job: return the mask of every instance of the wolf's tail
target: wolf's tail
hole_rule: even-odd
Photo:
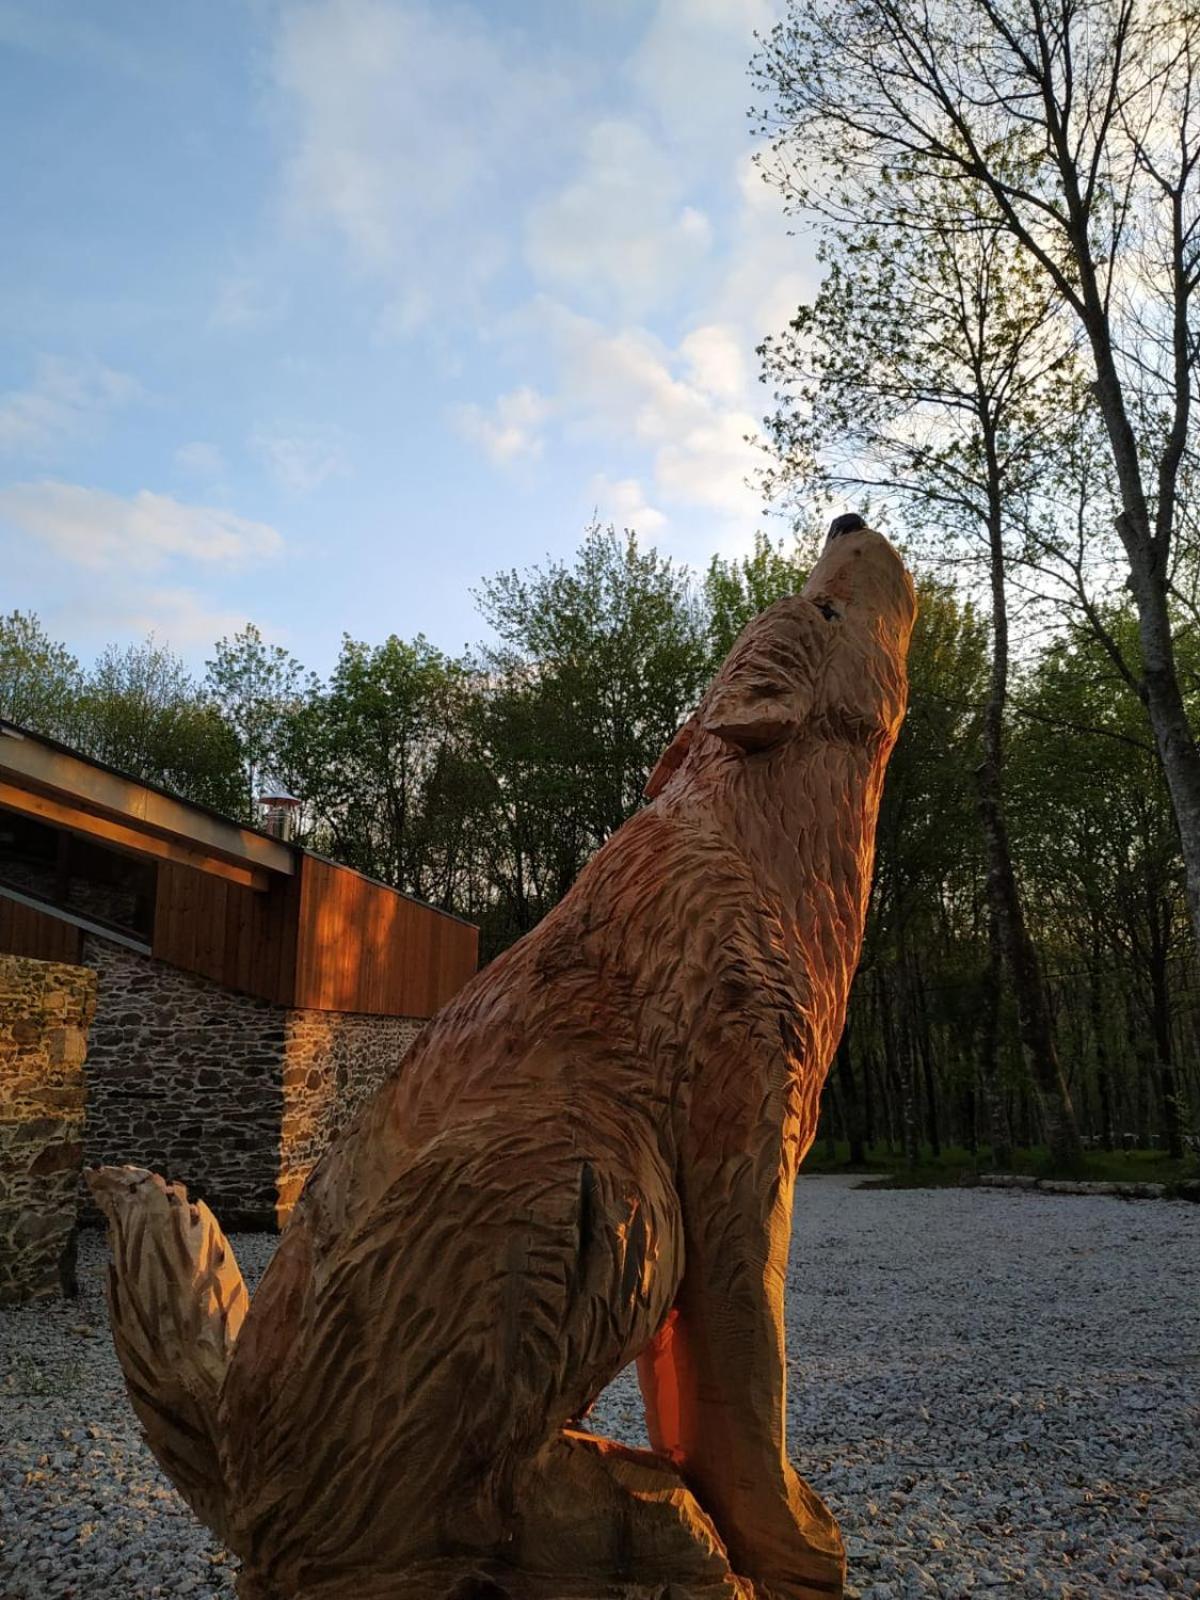
[[[113,1338],[133,1406],[153,1454],[200,1520],[224,1539],[227,1521],[226,1488],[221,1465],[218,1399],[233,1346],[248,1308],[249,1297],[231,1249],[214,1216],[203,1202],[189,1203],[186,1189],[141,1168],[99,1167],[86,1173],[90,1190],[108,1222],[113,1261],[109,1274],[108,1295]]]

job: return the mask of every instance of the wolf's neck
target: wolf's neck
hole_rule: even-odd
[[[875,753],[855,745],[820,744],[797,760],[794,753],[786,770],[747,770],[732,805],[729,823],[737,829],[739,847],[759,881],[779,907],[789,944],[797,943],[814,976],[857,961],[874,856],[874,837],[882,779],[882,763]]]

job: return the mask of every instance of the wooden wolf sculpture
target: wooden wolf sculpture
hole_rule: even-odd
[[[839,519],[802,595],[777,601],[744,629],[699,707],[658,763],[643,808],[597,853],[555,911],[451,1001],[313,1173],[252,1303],[215,1220],[182,1191],[134,1168],[98,1170],[91,1181],[113,1229],[111,1304],[117,1346],[149,1443],[194,1509],[243,1560],[239,1593],[254,1600],[621,1597],[625,1600],[824,1600],[841,1593],[845,1561],[834,1518],[787,1462],[784,1290],[795,1172],[814,1135],[821,1085],[838,1039],[863,928],[883,772],[904,712],[913,585],[891,546],[854,516]],[[583,1421],[595,1396],[636,1357],[653,1452],[631,1450],[589,1433]]]

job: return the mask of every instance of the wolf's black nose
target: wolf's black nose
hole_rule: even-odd
[[[831,540],[866,528],[867,524],[860,514],[853,512],[840,515],[833,519],[830,525],[828,537]]]

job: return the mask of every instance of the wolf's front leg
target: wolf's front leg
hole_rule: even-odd
[[[715,1139],[716,1150],[696,1151],[684,1174],[685,1272],[674,1311],[638,1364],[652,1446],[673,1459],[726,1541],[733,1570],[753,1579],[760,1593],[796,1600],[826,1600],[842,1594],[846,1560],[835,1520],[819,1498],[791,1468],[786,1455],[786,1378],[784,1298],[796,1146],[785,1138],[786,1115],[781,1107],[774,1135],[729,1140],[729,1123]]]

